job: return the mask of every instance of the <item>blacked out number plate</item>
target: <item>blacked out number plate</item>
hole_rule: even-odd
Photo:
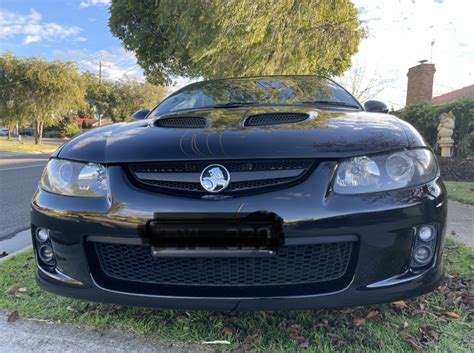
[[[146,234],[156,254],[161,250],[189,250],[198,249],[239,251],[260,250],[277,251],[283,242],[282,219],[273,213],[261,212],[237,215],[233,214],[165,214],[155,215],[155,219],[148,222]]]

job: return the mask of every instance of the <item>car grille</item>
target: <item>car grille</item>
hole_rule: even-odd
[[[129,164],[128,169],[134,182],[139,186],[169,193],[185,193],[189,195],[204,195],[208,193],[200,185],[200,176],[202,171],[211,164],[219,164],[225,167],[231,175],[231,181],[229,185],[221,194],[235,194],[249,192],[267,191],[286,186],[303,180],[315,163],[311,160],[301,160],[290,159],[286,160],[251,160],[229,161],[198,161],[139,163]]]
[[[273,125],[293,123],[300,122],[305,120],[309,118],[309,114],[299,113],[269,113],[265,114],[254,115],[247,118],[244,123],[244,126],[260,126]]]
[[[346,273],[353,248],[353,242],[340,242],[335,243],[288,246],[283,247],[276,255],[263,257],[155,257],[151,255],[151,246],[102,243],[93,243],[93,250],[103,273],[107,277],[116,280],[166,285],[205,286],[269,286],[292,285],[327,282],[339,279]]]
[[[155,126],[159,127],[170,128],[203,128],[207,126],[207,119],[203,117],[163,117],[165,118],[160,118],[155,121]]]

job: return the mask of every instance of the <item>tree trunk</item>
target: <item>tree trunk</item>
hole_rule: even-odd
[[[35,123],[35,144],[41,144],[42,142],[42,138],[44,122],[37,119]]]
[[[8,129],[8,135],[7,140],[10,141],[12,136],[12,131],[10,127]]]

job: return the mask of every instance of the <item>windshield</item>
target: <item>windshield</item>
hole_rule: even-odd
[[[330,104],[341,103],[339,105],[360,109],[358,102],[340,86],[330,80],[315,76],[285,76],[283,77],[264,77],[229,79],[198,82],[185,87],[169,97],[156,107],[150,116],[156,116],[180,110],[194,109],[214,107],[218,108],[252,104],[324,104]]]

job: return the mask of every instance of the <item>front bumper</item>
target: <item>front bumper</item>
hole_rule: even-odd
[[[182,198],[141,190],[132,185],[120,167],[116,166],[109,167],[112,200],[98,200],[64,197],[38,190],[32,201],[32,228],[41,227],[52,229],[51,238],[59,269],[55,274],[38,268],[37,279],[41,287],[54,293],[79,299],[128,305],[204,310],[276,310],[350,306],[386,302],[420,295],[436,288],[442,276],[442,255],[447,210],[446,193],[442,182],[438,179],[429,184],[409,189],[368,195],[348,196],[332,194],[320,180],[330,180],[335,164],[323,162],[304,182],[287,189],[250,196],[210,200]],[[246,292],[237,287],[218,292],[194,286],[182,286],[178,290],[159,288],[155,292],[134,290],[131,286],[106,285],[94,276],[96,270],[87,253],[87,238],[104,237],[126,243],[132,243],[141,237],[140,228],[157,213],[191,213],[254,212],[258,211],[273,212],[282,218],[285,240],[290,243],[314,241],[335,242],[345,237],[356,237],[354,258],[345,281],[325,290],[314,290],[317,286],[304,289],[267,290]],[[410,269],[410,257],[416,228],[423,224],[435,224],[438,232],[436,251],[432,263],[418,270]]]

